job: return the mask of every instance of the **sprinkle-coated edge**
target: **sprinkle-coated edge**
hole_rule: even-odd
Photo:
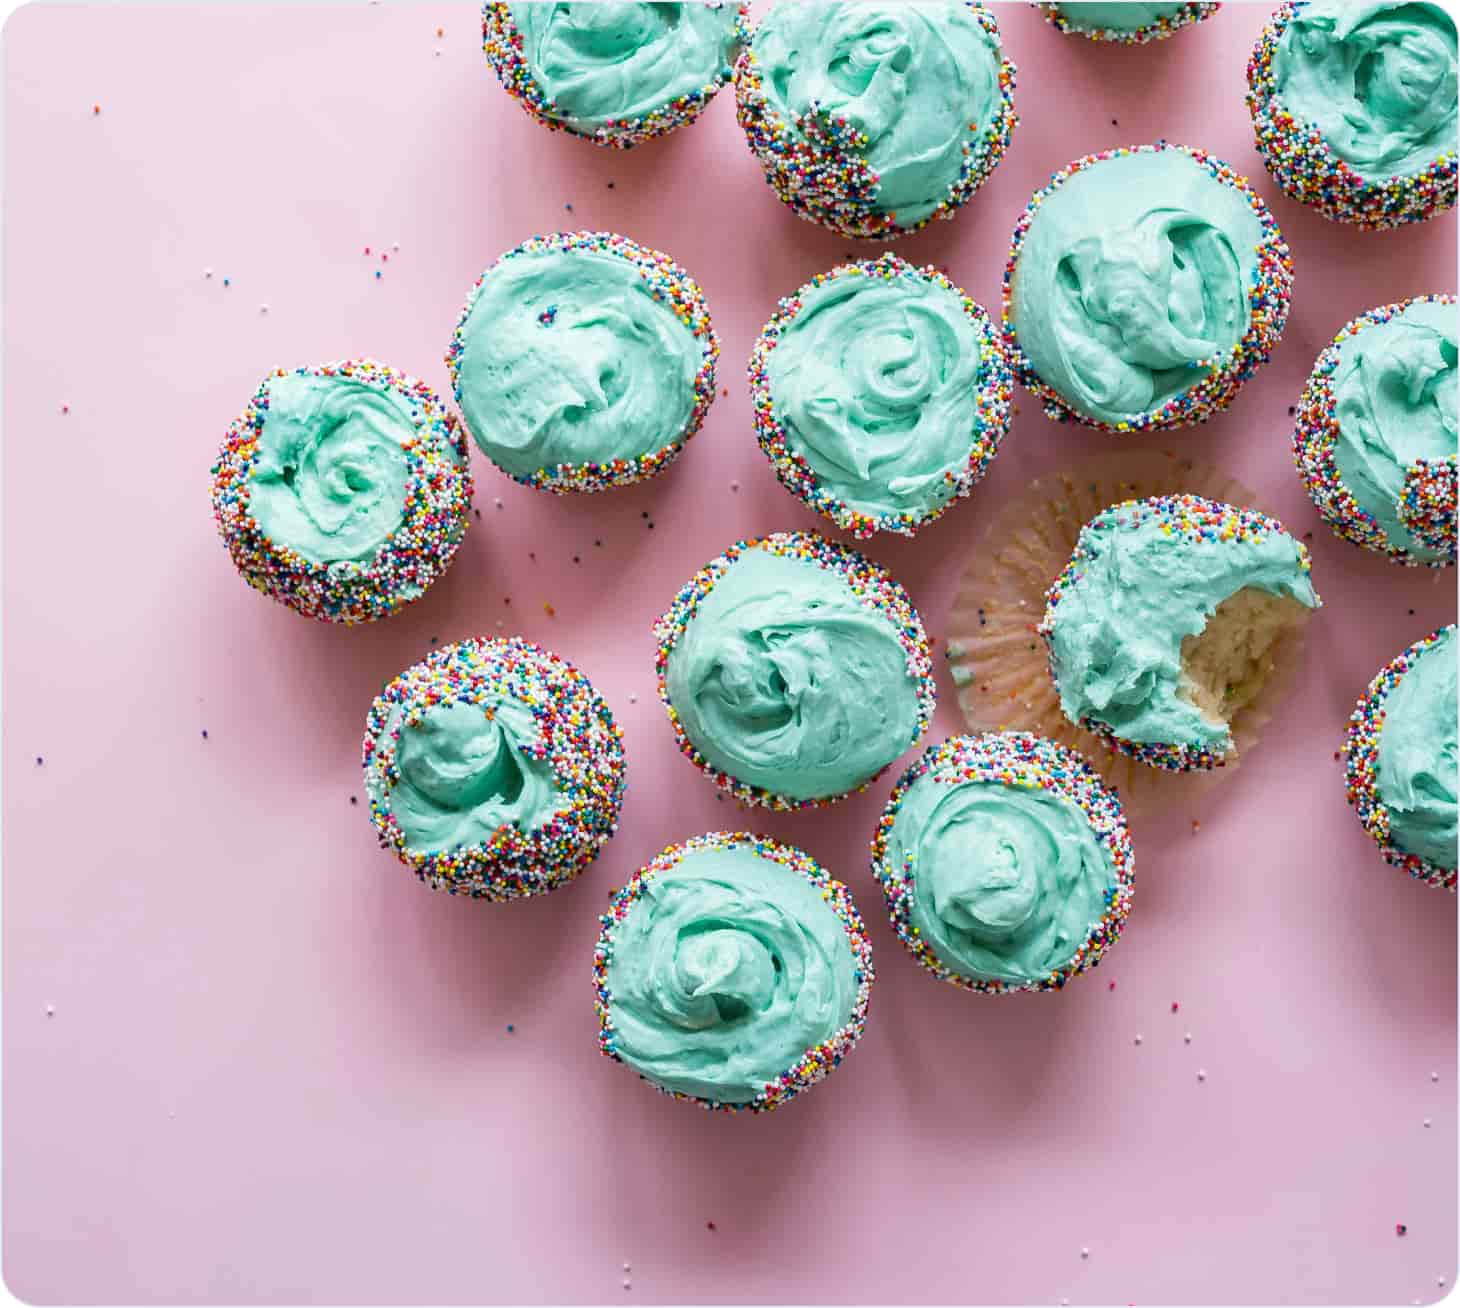
[[[1125,30],[1085,27],[1063,12],[1059,3],[1037,3],[1036,7],[1041,11],[1046,21],[1062,33],[1079,35],[1093,41],[1123,44],[1144,44],[1170,37],[1183,28],[1198,23],[1214,15],[1221,7],[1219,0],[1194,0],[1183,5],[1177,13],[1157,19],[1151,23],[1135,29]]]

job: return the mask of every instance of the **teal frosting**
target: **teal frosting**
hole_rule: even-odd
[[[712,766],[743,782],[797,801],[839,796],[869,780],[912,745],[920,726],[918,688],[896,628],[887,618],[859,600],[841,574],[808,559],[753,549],[741,553],[703,598],[670,652],[665,673],[667,692],[686,736]]]
[[[557,466],[630,460],[662,450],[683,438],[695,404],[694,382],[703,358],[702,345],[666,304],[654,298],[648,283],[632,260],[604,251],[583,248],[526,250],[500,262],[483,279],[461,327],[456,382],[462,412],[478,446],[493,462],[517,478]]]
[[[962,172],[971,123],[987,129],[1001,110],[1000,49],[966,4],[950,0],[929,0],[915,5],[878,0],[798,0],[772,6],[755,32],[754,48],[769,106],[800,140],[842,135],[837,119],[868,139],[855,152],[880,178],[871,205],[874,214],[895,214],[898,226],[909,227],[928,217],[945,200]]]
[[[417,424],[408,401],[399,394],[348,378],[291,374],[271,378],[267,384],[268,404],[249,481],[249,510],[264,535],[317,564],[371,560],[404,520],[409,466],[404,445],[418,438]]]
[[[1226,540],[1165,533],[1161,516],[1145,511],[1133,526],[1129,508],[1110,509],[1081,530],[1079,578],[1063,590],[1052,612],[1051,658],[1062,709],[1071,721],[1093,720],[1110,727],[1118,738],[1130,742],[1206,748],[1220,755],[1231,747],[1228,724],[1206,718],[1183,691],[1181,641],[1201,633],[1219,604],[1248,587],[1315,608],[1319,605],[1297,541],[1277,529]]]
[[[910,270],[894,278],[846,272],[800,291],[801,305],[769,353],[766,366],[777,421],[783,426],[788,450],[805,458],[823,490],[857,511],[875,517],[905,513],[928,517],[950,501],[979,433],[980,336],[956,292]]]
[[[910,868],[913,888],[909,917],[921,938],[948,969],[975,980],[1025,984],[1038,981],[1068,965],[1102,915],[1117,881],[1113,860],[1077,804],[1055,792],[961,779],[956,761],[922,774],[905,792],[886,840],[889,865]]]
[[[1078,412],[1112,426],[1157,409],[1202,379],[1211,369],[1213,357],[1231,350],[1246,333],[1250,322],[1249,293],[1257,281],[1262,224],[1241,192],[1216,180],[1207,168],[1179,150],[1160,150],[1114,156],[1073,173],[1041,201],[1024,236],[1013,278],[1011,316],[1019,346],[1040,378]]]
[[[1418,173],[1440,156],[1457,150],[1457,34],[1454,19],[1440,4],[1382,0],[1312,0],[1298,5],[1271,56],[1275,96],[1297,120],[1315,125],[1332,151],[1367,182]]]
[[[1063,0],[1048,7],[1057,11],[1074,31],[1111,31],[1127,33],[1151,27],[1161,20],[1176,16],[1189,6],[1182,0],[1171,3],[1140,3],[1117,0]]]
[[[576,3],[516,2],[507,6],[522,38],[522,53],[541,92],[552,102],[548,115],[587,135],[610,122],[641,118],[730,77],[738,48],[737,7],[734,3],[629,3],[618,0],[592,0]]]
[[[615,1052],[638,1072],[665,1088],[720,1103],[743,1104],[757,1097],[811,1048],[831,1038],[852,1019],[858,987],[855,958],[843,924],[815,886],[795,872],[743,846],[688,850],[678,862],[650,877],[612,932],[612,951],[606,974]]]
[[[1404,549],[1423,560],[1448,559],[1448,552],[1431,548],[1410,532],[1403,519],[1404,491],[1411,470],[1417,462],[1455,459],[1457,452],[1457,309],[1452,303],[1414,302],[1385,322],[1369,325],[1338,344],[1338,358],[1330,381],[1338,427],[1332,451],[1341,480],[1360,507],[1372,515],[1392,546]]]
[[[1424,649],[1385,697],[1383,726],[1379,733],[1376,800],[1388,814],[1391,839],[1406,853],[1417,855],[1450,870],[1457,867],[1457,771],[1460,767],[1460,749],[1457,745],[1457,669],[1456,630],[1453,625],[1442,630],[1435,642]]]
[[[479,703],[449,702],[434,705],[408,719],[398,705],[386,725],[387,732],[399,732],[395,762],[399,777],[389,793],[388,807],[400,825],[412,852],[427,854],[480,845],[502,825],[513,825],[526,833],[540,828],[556,813],[570,807],[548,759],[541,750],[539,731],[529,707],[507,696],[493,697]]]

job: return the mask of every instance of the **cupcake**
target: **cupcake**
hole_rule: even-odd
[[[953,737],[930,748],[902,775],[884,811],[872,847],[873,870],[883,890],[894,929],[913,956],[940,979],[984,993],[1057,989],[1087,967],[1094,967],[1120,934],[1133,895],[1134,861],[1127,827],[1119,799],[1078,754],[1025,732]]]
[[[515,639],[471,639],[436,650],[387,684],[370,708],[363,747],[365,786],[379,840],[432,888],[489,900],[507,900],[552,891],[581,874],[615,831],[626,785],[621,730],[589,681],[568,662],[532,643]]]
[[[1169,37],[1182,28],[1207,19],[1220,8],[1220,3],[1168,2],[1164,3],[1104,2],[1097,0],[1065,0],[1061,3],[1040,3],[1039,7],[1048,21],[1062,32],[1078,34],[1094,41],[1141,44]]]
[[[970,491],[984,474],[1009,426],[1012,381],[999,337],[984,310],[932,267],[918,269],[889,253],[876,260],[844,265],[817,277],[784,300],[756,342],[749,369],[758,442],[783,484],[807,505],[860,538],[880,530],[910,535]]]
[[[739,58],[735,74],[738,120],[776,195],[803,217],[850,237],[896,239],[938,218],[949,218],[974,194],[1001,159],[1017,120],[1013,107],[1015,67],[1003,56],[996,19],[982,4],[942,0],[911,5],[885,0],[784,0],[768,11]]]
[[[679,592],[670,610],[656,622],[658,687],[682,752],[724,790],[747,803],[785,810],[824,804],[864,787],[922,736],[934,707],[935,691],[925,630],[906,592],[877,563],[814,533],[779,533],[738,543],[700,570]]]
[[[625,3],[612,0],[552,4],[519,0],[514,3],[487,3],[483,9],[483,49],[501,85],[542,125],[622,150],[690,123],[729,79],[749,31],[745,6],[726,3]]]
[[[1454,295],[1423,296],[1376,308],[1348,323],[1319,357],[1302,396],[1294,438],[1294,457],[1315,506],[1337,534],[1402,564],[1441,567],[1456,562],[1457,462],[1457,327]]]
[[[1219,767],[1233,750],[1231,718],[1259,694],[1272,667],[1272,650],[1296,621],[1297,607],[1318,608],[1306,548],[1265,515],[1188,494],[1125,502],[1102,511],[1081,530],[1072,559],[1047,593],[1047,609],[1037,630],[1047,644],[1049,668],[1065,717],[1098,735],[1108,746],[1154,766],[1176,771]]]
[[[1455,205],[1457,169],[1457,36],[1454,18],[1439,2],[1395,3],[1391,0],[1300,0],[1280,6],[1264,29],[1247,67],[1248,101],[1258,149],[1275,181],[1289,196],[1329,218],[1372,231],[1427,219]]]
[[[1266,360],[1287,319],[1292,279],[1290,252],[1269,211],[1243,178],[1199,149],[1162,143],[1089,155],[1071,164],[1035,195],[1016,226],[1003,289],[1004,326],[1011,362],[1020,381],[1044,401],[1046,415],[1117,433],[1183,427],[1201,422],[1228,405],[1242,385]]]
[[[1429,885],[1455,891],[1457,872],[1457,768],[1460,764],[1457,746],[1457,665],[1456,628],[1453,623],[1412,644],[1377,674],[1352,715],[1345,747],[1347,798],[1387,861]]]
[[[387,617],[422,594],[448,567],[465,533],[473,492],[465,439],[455,418],[425,384],[374,361],[350,361],[275,371],[265,378],[240,417],[229,428],[212,471],[212,502],[217,529],[238,571],[251,586],[308,617],[350,625]]]
[[[644,480],[666,468],[699,428],[713,398],[718,343],[700,287],[667,256],[616,234],[582,232],[535,236],[502,256],[482,274],[470,293],[446,358],[456,399],[478,448],[515,481],[555,493],[599,491]]]
[[[848,890],[800,850],[746,833],[709,833],[665,849],[612,898],[595,951],[595,992],[602,1053],[627,1065],[665,1093],[723,1111],[772,1110],[827,1076],[857,1042],[863,1030],[873,974],[870,944]]]

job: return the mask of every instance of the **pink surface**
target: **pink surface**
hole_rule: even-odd
[[[778,205],[744,146],[726,93],[692,129],[624,156],[539,129],[498,88],[482,62],[473,7],[28,7],[7,24],[4,570],[4,1276],[29,1301],[1403,1302],[1436,1300],[1456,1272],[1455,901],[1384,866],[1344,802],[1337,750],[1349,706],[1383,661],[1455,613],[1454,575],[1400,570],[1333,537],[1313,512],[1290,462],[1288,409],[1322,344],[1349,317],[1379,302],[1456,287],[1456,218],[1369,236],[1328,224],[1275,194],[1250,144],[1242,69],[1266,9],[1231,4],[1209,23],[1142,51],[1064,38],[1024,6],[999,6],[1024,115],[1009,156],[963,216],[898,245],[995,307],[1009,233],[1032,190],[1079,153],[1161,137],[1205,146],[1253,176],[1295,249],[1297,300],[1276,358],[1218,421],[1174,438],[1243,478],[1311,544],[1325,607],[1312,626],[1309,672],[1255,755],[1201,804],[1134,824],[1139,882],[1129,929],[1104,966],[1063,993],[988,1000],[933,981],[903,954],[881,913],[865,849],[893,778],[817,814],[738,813],[679,757],[654,696],[650,623],[690,572],[739,536],[819,522],[781,490],[752,440],[743,361],[776,300],[851,248]],[[269,367],[370,353],[447,390],[443,354],[463,296],[483,265],[528,234],[565,226],[613,228],[673,254],[704,284],[722,341],[721,396],[681,462],[657,483],[592,499],[556,499],[513,485],[477,457],[479,522],[446,579],[406,614],[369,630],[316,626],[250,592],[233,573],[210,522],[207,472],[224,429]],[[770,1117],[708,1115],[660,1096],[596,1052],[589,958],[606,894],[668,841],[740,824],[804,846],[850,883],[871,926],[879,972],[865,1041],[826,1085]],[[376,844],[359,797],[362,718],[379,683],[443,640],[519,631],[580,663],[624,724],[631,778],[621,831],[581,883],[537,902],[492,907],[430,894]],[[874,541],[938,635],[971,542],[1003,496],[1109,438],[1049,424],[1024,395],[1015,428],[981,488],[915,541]],[[961,726],[941,658],[936,739]]]

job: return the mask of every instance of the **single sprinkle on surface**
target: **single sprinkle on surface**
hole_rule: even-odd
[[[1170,1008],[1170,1010],[1173,1014],[1179,1011],[1179,1001],[1172,1001]]]
[[[1108,990],[1113,992],[1116,988],[1116,982],[1112,979],[1108,984]]]
[[[37,766],[42,766],[44,763],[44,756],[36,756],[35,762]]]
[[[1134,1044],[1138,1046],[1143,1043],[1143,1036],[1140,1034],[1136,1034],[1134,1038]]]
[[[209,734],[207,729],[201,729],[201,738],[205,740],[209,739]]]
[[[515,1028],[514,1024],[508,1023],[506,1026],[506,1031],[509,1035],[514,1032]]]
[[[636,694],[629,694],[628,699],[631,704],[635,704],[638,702],[638,698]]]
[[[349,798],[350,805],[354,806],[358,804],[358,797],[352,794]]]
[[[381,280],[383,275],[381,269],[375,269],[374,276],[376,280]]]
[[[70,410],[70,404],[62,402],[61,407],[61,414],[69,414]]]
[[[1423,1126],[1426,1128],[1430,1128],[1432,1124],[1431,1118],[1424,1118],[1423,1121]]]
[[[1191,822],[1191,833],[1193,837],[1198,834],[1202,825],[1199,820],[1193,819]]]
[[[573,205],[570,203],[565,203],[564,206],[565,211],[569,212],[569,213],[573,212]]]
[[[101,106],[98,104],[93,104],[92,108],[94,116],[100,115],[101,111]]]
[[[47,1004],[45,1009],[47,1017],[53,1017],[55,1013],[55,1009],[53,1005]]]
[[[1197,1073],[1197,1078],[1199,1082],[1204,1082],[1207,1076],[1205,1069],[1199,1069]]]
[[[1431,1071],[1431,1082],[1437,1082],[1440,1080],[1438,1071]]]
[[[555,616],[555,608],[550,603],[544,602],[543,609],[547,616],[551,617]]]
[[[712,1221],[707,1221],[706,1226],[708,1230],[713,1232],[717,1229],[716,1224]]]
[[[1090,1256],[1090,1251],[1088,1247],[1085,1247],[1080,1250],[1080,1255],[1082,1259],[1088,1260]]]
[[[1402,1223],[1397,1223],[1395,1227],[1395,1234],[1400,1237],[1403,1237],[1407,1232],[1407,1226]]]
[[[1188,1031],[1183,1035],[1184,1043],[1189,1044],[1191,1043],[1193,1038],[1192,1033]]]

